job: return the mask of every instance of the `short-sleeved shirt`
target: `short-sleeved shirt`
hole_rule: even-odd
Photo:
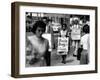
[[[85,35],[81,37],[81,39],[80,44],[83,45],[83,49],[88,50],[89,50],[89,34],[85,34]]]
[[[67,34],[67,30],[62,30],[60,31],[61,37],[65,37]]]

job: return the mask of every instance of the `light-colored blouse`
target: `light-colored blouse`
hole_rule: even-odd
[[[61,37],[66,37],[67,33],[67,30],[62,30],[60,31]]]
[[[44,56],[46,52],[49,48],[49,45],[48,40],[44,39],[45,38],[40,39],[35,35],[28,37],[29,42],[30,40],[30,46],[32,47],[30,47],[32,51],[32,55],[36,57],[36,58],[40,58]]]
[[[28,45],[26,46],[26,50],[28,50],[32,53],[30,55],[26,56],[26,59],[29,61],[27,63],[28,65],[36,67],[37,66],[46,66],[46,63],[44,57],[46,54],[49,48],[49,43],[47,39],[43,38],[39,39],[36,35],[32,35],[32,36],[27,37],[27,41]],[[35,64],[31,65],[28,63],[32,60],[30,59],[33,59],[36,58],[38,59],[38,62]]]

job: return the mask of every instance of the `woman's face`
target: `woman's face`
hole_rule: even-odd
[[[65,30],[66,28],[65,24],[64,26],[63,24],[62,29]]]
[[[35,33],[38,38],[41,38],[43,33],[44,33],[44,29],[39,27],[38,26]]]
[[[73,22],[77,25],[78,24],[78,20],[76,20]]]

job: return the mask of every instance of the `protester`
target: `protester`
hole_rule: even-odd
[[[89,25],[84,25],[83,28],[83,32],[84,34],[81,38],[80,44],[82,49],[83,49],[81,53],[80,64],[88,64],[89,62],[89,51],[90,47],[89,34]]]
[[[62,29],[60,31],[60,35],[62,38],[66,38],[68,35],[67,25],[66,24],[62,24]],[[66,61],[67,52],[63,52],[64,54],[62,56],[62,63],[64,63],[65,65]]]
[[[77,57],[77,53],[80,40],[81,36],[81,25],[79,24],[79,20],[76,16],[73,21],[73,25],[71,27],[71,36],[72,42],[72,46],[74,49],[74,51],[73,56]]]

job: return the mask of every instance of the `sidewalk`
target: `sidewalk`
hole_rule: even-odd
[[[77,58],[78,57],[73,57],[73,53],[74,49],[72,48],[70,48],[70,50],[67,56],[66,60],[66,64],[62,63],[61,64],[62,59],[61,55],[58,55],[56,50],[53,50],[51,54],[51,66],[61,66],[74,65],[79,65],[80,63],[79,59],[78,61]],[[26,67],[39,67],[40,63],[39,61],[38,63],[37,63],[33,65],[26,64]]]
[[[78,57],[73,57],[73,48],[71,48],[68,55],[67,56],[66,60],[66,64],[61,63],[62,59],[61,61],[61,56],[56,54],[56,50],[53,51],[51,55],[51,66],[58,66],[71,65],[79,65],[80,63],[79,59],[78,61],[77,58]]]

